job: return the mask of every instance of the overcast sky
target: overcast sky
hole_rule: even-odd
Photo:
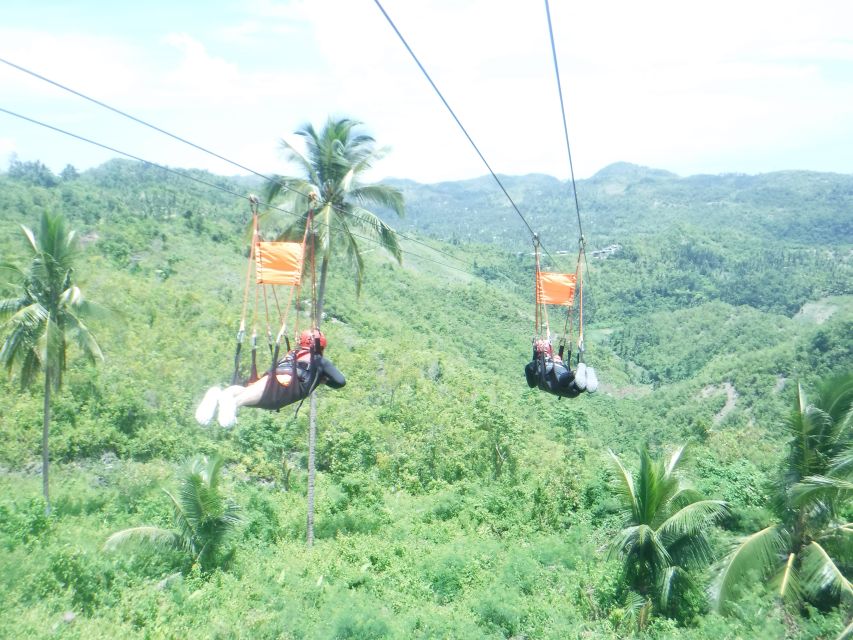
[[[373,179],[391,176],[429,182],[477,177],[488,171],[372,0],[167,0],[127,3],[92,0],[2,0],[0,7],[0,56],[196,143],[261,173],[288,173],[277,144],[307,121],[319,126],[331,115],[357,118],[389,153],[374,171]],[[550,0],[576,178],[586,178],[612,162],[623,161],[669,170],[683,176],[699,173],[761,173],[792,168],[853,174],[853,1],[628,1]],[[566,180],[569,169],[543,0],[380,0],[494,170],[502,174],[544,173]],[[164,165],[205,168],[222,175],[245,172],[0,63],[0,106]],[[0,166],[4,171],[12,152],[24,161],[41,160],[57,172],[69,163],[85,170],[115,155],[0,112]]]

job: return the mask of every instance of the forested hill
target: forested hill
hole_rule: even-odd
[[[104,351],[104,361],[92,365],[72,346],[62,390],[54,396],[50,437],[53,513],[45,518],[39,477],[43,399],[39,383],[22,391],[17,375],[0,380],[0,637],[153,638],[619,638],[641,629],[647,637],[701,640],[724,637],[835,638],[848,623],[847,612],[832,593],[812,604],[781,606],[760,579],[746,580],[730,616],[711,613],[709,560],[721,558],[732,542],[776,523],[773,497],[789,448],[788,419],[800,383],[810,394],[820,381],[853,370],[853,289],[851,211],[853,180],[847,176],[798,172],[752,176],[696,176],[688,178],[628,165],[613,165],[577,187],[590,251],[617,244],[613,251],[588,258],[586,360],[599,371],[600,391],[561,401],[524,384],[533,322],[533,256],[525,228],[490,178],[428,186],[396,180],[406,195],[407,218],[387,220],[406,233],[402,266],[371,244],[364,244],[365,280],[359,296],[345,256],[334,256],[326,303],[327,356],[348,376],[346,388],[319,390],[315,547],[305,549],[307,412],[242,410],[234,429],[198,426],[192,415],[206,387],[230,380],[246,268],[249,203],[236,195],[261,190],[256,180],[188,172],[196,181],[132,162],[112,161],[96,169],[54,176],[40,163],[15,163],[0,179],[0,261],[23,265],[28,247],[19,225],[37,229],[42,211],[62,212],[84,247],[74,274],[86,297],[107,308],[87,322]],[[626,582],[628,565],[607,547],[624,534],[624,492],[615,487],[612,450],[633,473],[640,474],[640,446],[661,460],[687,443],[679,470],[698,494],[727,502],[728,515],[707,525],[702,558],[675,584],[668,604]],[[182,462],[199,454],[223,456],[222,494],[239,506],[240,517],[213,567],[194,562],[185,548],[105,550],[107,537],[119,530],[150,525],[186,533],[165,490],[182,499]],[[508,190],[558,260],[573,270],[578,226],[566,184],[545,176],[504,177]],[[264,218],[264,231],[274,231],[293,219],[274,211]],[[1,299],[17,292],[7,276],[0,284]]]
[[[577,182],[580,217],[594,269],[608,294],[599,297],[597,310],[602,320],[692,306],[715,299],[793,316],[807,301],[851,292],[851,251],[853,247],[853,176],[810,172],[783,172],[752,176],[736,174],[681,177],[665,171],[620,163],[604,168],[591,178]],[[532,243],[523,223],[491,176],[469,181],[421,185],[406,180],[395,183],[406,195],[409,205],[406,219],[395,223],[400,229],[410,229],[454,243],[484,242],[515,251],[530,252]],[[557,262],[543,267],[573,270],[579,234],[572,185],[541,174],[519,177],[501,176],[501,182]]]
[[[735,241],[752,240],[754,248],[770,241],[786,241],[795,246],[849,245],[853,238],[853,175],[794,171],[754,175],[733,174],[680,177],[669,172],[619,162],[603,169],[589,179],[577,181],[577,192],[584,231],[592,249],[630,241],[640,236],[661,236],[674,229],[707,234]],[[408,181],[389,181],[403,190],[409,203],[407,220],[397,225],[402,229],[415,229],[436,237],[464,242],[493,242],[512,249],[528,249],[528,239],[519,232],[521,221],[491,175],[472,180],[423,185]],[[574,248],[578,235],[576,210],[570,183],[545,175],[498,176],[519,209],[535,229],[556,248]]]

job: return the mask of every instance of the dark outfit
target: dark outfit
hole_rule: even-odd
[[[317,377],[315,387],[320,384],[325,384],[330,387],[336,389],[342,388],[346,383],[345,377],[335,366],[331,361],[320,355],[314,356],[315,373]],[[292,356],[297,352],[290,352],[285,358],[279,362],[276,368],[276,374],[292,373],[293,362],[296,358],[297,375],[302,383],[307,384],[310,382],[312,375],[310,363]]]
[[[342,388],[347,383],[344,376],[327,358],[304,349],[291,351],[276,365],[273,375],[269,375],[262,397],[256,406],[267,409],[276,410],[293,403],[298,402],[309,396],[320,383],[335,389]],[[280,381],[278,376],[291,375],[286,385]],[[296,373],[294,377],[294,362]]]
[[[573,398],[578,396],[582,391],[574,385],[575,374],[562,360],[555,360],[550,356],[534,351],[533,358],[525,367],[525,375],[528,386],[532,388],[538,386],[540,390],[560,396]]]

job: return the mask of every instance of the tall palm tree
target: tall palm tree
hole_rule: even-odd
[[[345,255],[354,271],[358,291],[361,286],[365,269],[358,237],[374,240],[401,263],[402,253],[394,230],[365,206],[377,205],[391,209],[400,216],[404,215],[403,197],[399,190],[385,185],[362,185],[359,179],[374,163],[385,155],[385,150],[375,148],[375,141],[371,136],[358,132],[360,122],[345,118],[337,120],[329,118],[319,133],[309,122],[295,132],[305,141],[305,155],[285,140],[281,142],[287,159],[299,166],[303,175],[299,177],[277,176],[265,193],[268,203],[278,199],[289,209],[300,214],[300,218],[292,223],[285,235],[299,238],[307,223],[309,214],[314,213],[313,235],[308,247],[313,249],[312,261],[320,260],[320,273],[312,313],[319,328],[322,320],[328,272],[331,259],[337,252]],[[310,404],[309,433],[307,543],[313,545],[314,468],[317,406],[316,396],[312,394]]]
[[[92,360],[103,357],[99,345],[82,319],[93,310],[73,281],[73,265],[79,250],[75,231],[68,229],[62,215],[44,212],[41,217],[38,235],[27,227],[22,226],[30,256],[29,266],[25,269],[6,263],[0,266],[4,272],[11,274],[15,282],[10,283],[18,291],[16,296],[0,300],[0,318],[3,322],[4,341],[0,350],[0,363],[10,372],[14,369],[18,370],[21,385],[24,389],[32,384],[40,370],[44,373],[42,456],[43,492],[46,505],[46,512],[50,514],[49,485],[49,438],[51,391],[59,389],[67,363],[67,350],[70,341],[76,343],[83,354]]]
[[[299,238],[305,228],[309,212],[313,210],[316,256],[321,262],[317,294],[317,317],[321,318],[330,259],[335,251],[344,252],[355,272],[356,283],[359,288],[362,282],[364,265],[358,236],[375,241],[401,263],[402,253],[394,230],[365,206],[377,205],[391,209],[400,216],[404,215],[403,196],[398,189],[380,184],[362,185],[358,179],[386,154],[386,149],[375,149],[375,141],[371,136],[357,132],[360,122],[345,118],[338,120],[329,119],[319,134],[309,122],[294,132],[305,140],[305,155],[287,141],[281,140],[286,159],[300,167],[303,177],[276,176],[267,189],[266,198],[269,203],[277,199],[290,210],[300,214],[300,218],[292,222],[286,235]]]
[[[712,597],[718,610],[733,598],[736,588],[752,575],[769,578],[780,598],[797,600],[803,598],[815,601],[825,597],[836,597],[843,593],[853,596],[853,587],[843,571],[845,564],[840,561],[846,553],[848,564],[850,544],[853,539],[853,524],[841,519],[844,504],[849,507],[853,488],[851,473],[853,466],[853,375],[829,379],[820,386],[813,402],[809,402],[802,386],[798,386],[796,404],[786,423],[791,439],[772,503],[777,522],[738,541],[722,564],[712,589]]]
[[[219,455],[211,457],[198,456],[189,461],[181,473],[179,489],[177,497],[163,488],[172,504],[175,529],[171,530],[153,526],[140,526],[119,531],[111,535],[104,544],[104,549],[113,550],[132,542],[145,544],[155,549],[175,549],[189,554],[194,565],[198,565],[203,570],[208,570],[224,559],[220,553],[229,536],[240,521],[237,506],[220,493],[220,482],[224,461]]]
[[[621,504],[623,527],[610,543],[610,555],[616,555],[622,561],[625,580],[630,589],[649,602],[654,595],[656,603],[663,610],[668,608],[673,590],[679,579],[686,578],[689,570],[698,568],[712,558],[706,534],[709,525],[723,516],[727,510],[724,501],[706,499],[696,491],[686,486],[675,473],[684,451],[683,445],[673,453],[667,462],[653,459],[645,446],[640,452],[640,469],[635,479],[614,453],[609,451],[613,463],[616,488]]]

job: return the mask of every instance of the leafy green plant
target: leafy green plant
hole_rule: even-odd
[[[734,597],[736,589],[751,576],[770,577],[780,598],[798,600],[803,598],[817,603],[825,596],[837,598],[842,593],[853,597],[853,586],[843,571],[845,565],[840,560],[848,555],[853,524],[842,519],[845,504],[849,505],[851,493],[850,471],[853,461],[853,375],[826,380],[818,390],[814,403],[809,401],[802,386],[798,386],[795,406],[785,425],[791,437],[773,503],[777,521],[737,542],[721,566],[712,589],[713,600],[717,609],[721,609]]]
[[[660,610],[666,610],[679,579],[687,579],[689,569],[700,567],[712,559],[707,534],[708,527],[727,512],[726,504],[721,501],[706,499],[696,491],[686,486],[675,473],[684,451],[683,445],[671,455],[668,461],[653,460],[647,448],[642,448],[640,455],[640,467],[636,480],[613,452],[608,451],[614,467],[615,485],[620,502],[623,527],[610,542],[610,553],[622,561],[624,578],[628,587],[640,595],[642,600],[651,599],[654,594]],[[627,608],[633,611],[637,607],[633,605]]]
[[[169,530],[154,526],[140,526],[119,531],[111,535],[104,544],[104,549],[113,550],[132,542],[140,542],[154,549],[177,549],[189,554],[193,563],[204,571],[229,561],[235,549],[225,550],[225,544],[240,520],[237,506],[220,493],[220,479],[224,461],[220,456],[198,456],[191,460],[181,474],[178,497],[164,489],[172,504],[175,529]]]
[[[7,370],[18,369],[22,388],[32,385],[40,369],[44,375],[42,451],[43,492],[46,512],[50,513],[49,482],[49,432],[51,413],[51,392],[60,388],[67,365],[67,352],[69,340],[75,342],[84,354],[92,360],[103,357],[99,346],[83,319],[92,309],[74,280],[73,266],[78,253],[78,243],[75,231],[69,229],[63,216],[43,212],[38,235],[22,224],[22,229],[28,243],[30,263],[26,271],[9,263],[0,264],[0,269],[15,274],[16,297],[0,300],[0,319],[6,320],[3,326],[5,338],[0,351],[0,362]]]

